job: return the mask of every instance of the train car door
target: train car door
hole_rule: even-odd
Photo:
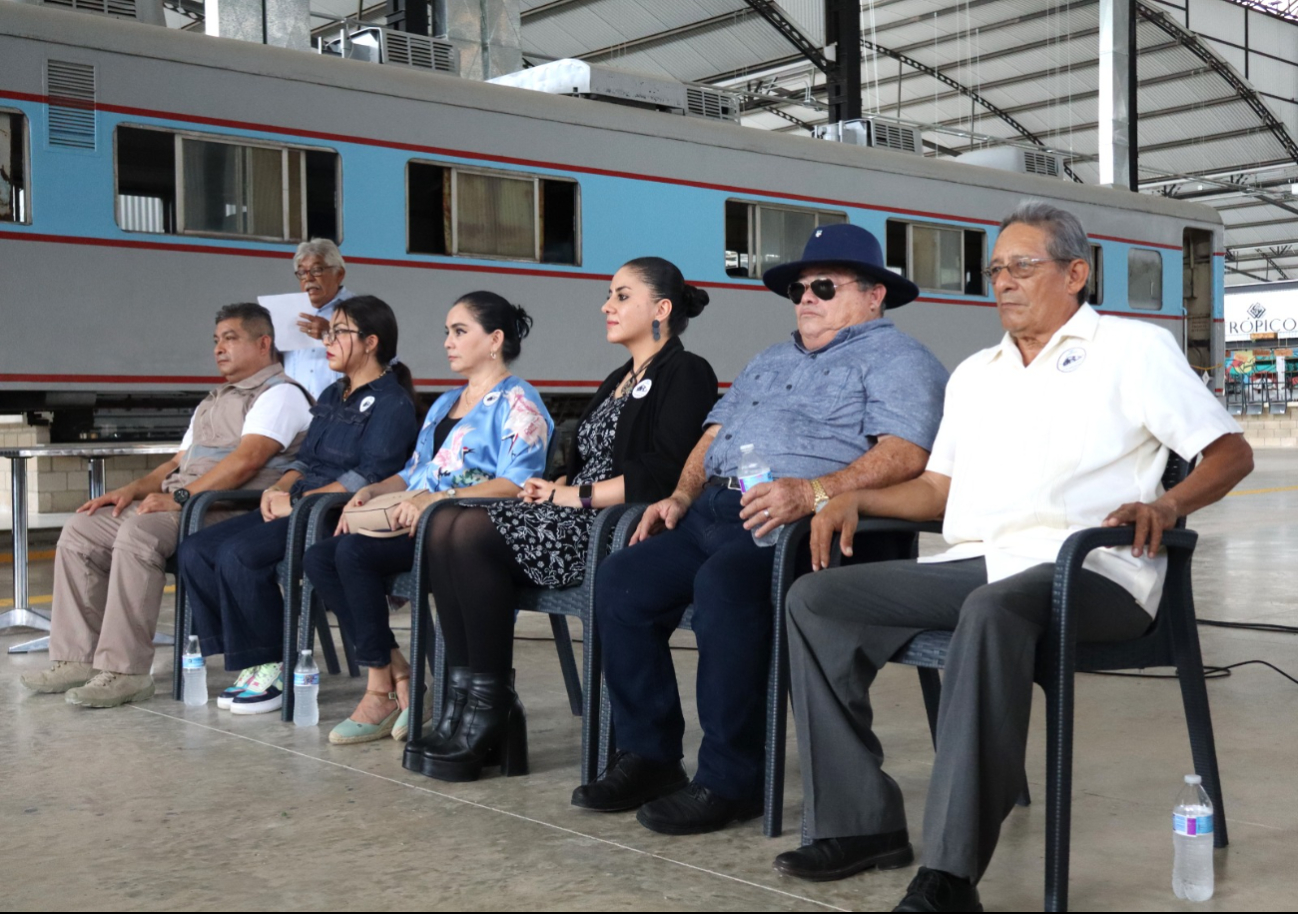
[[[1214,358],[1212,342],[1213,320],[1212,231],[1187,227],[1183,234],[1183,296],[1184,300],[1183,347],[1189,362],[1198,373],[1209,372],[1215,383],[1218,358]]]

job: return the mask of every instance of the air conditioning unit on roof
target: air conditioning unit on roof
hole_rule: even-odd
[[[76,11],[102,14],[124,19],[135,20],[149,24],[165,26],[166,23],[161,0],[40,0],[41,6],[67,9]]]
[[[1060,178],[1066,177],[1063,157],[1057,153],[1040,150],[1034,150],[1017,147],[1001,146],[975,150],[956,156],[956,161],[964,163],[1024,174],[1030,174]]]
[[[562,59],[491,79],[491,83],[559,95],[587,98],[628,106],[736,123],[739,119],[740,99],[737,95],[710,87],[688,85],[667,79],[595,65],[577,59]]]
[[[458,75],[458,68],[455,48],[451,43],[421,35],[373,26],[347,28],[345,25],[339,37],[329,40],[322,37],[318,49],[321,54],[364,60],[376,63],[408,67]]]
[[[818,126],[813,134],[818,138],[876,148],[883,148],[911,154],[923,154],[922,131],[918,127],[877,117],[867,117]]]

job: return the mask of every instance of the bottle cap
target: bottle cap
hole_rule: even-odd
[[[1196,774],[1192,774],[1190,775],[1186,775],[1184,779],[1187,784],[1196,785],[1200,785],[1202,782],[1202,777]]]
[[[754,444],[741,444],[740,449],[741,453],[745,453],[754,449]]]

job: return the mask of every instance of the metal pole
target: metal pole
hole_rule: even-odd
[[[1138,155],[1139,157],[1138,126],[1138,53],[1137,8],[1138,0],[1128,0],[1128,123],[1129,189],[1137,193],[1139,189]],[[1246,62],[1249,55],[1245,54]],[[1248,16],[1244,18],[1247,24]]]
[[[90,499],[95,499],[105,494],[105,457],[88,457],[88,492]]]
[[[29,601],[27,483],[26,471],[27,467],[27,458],[11,458],[13,579],[14,610],[19,611],[27,610]]]
[[[825,0],[825,46],[835,45],[834,63],[828,76],[828,99],[830,106],[830,124],[862,117],[862,63],[860,17],[861,9],[859,0]]]
[[[1132,141],[1131,128],[1133,83],[1131,41],[1134,36],[1134,0],[1099,0],[1099,55],[1098,140],[1100,185],[1131,188],[1136,178],[1132,162]]]

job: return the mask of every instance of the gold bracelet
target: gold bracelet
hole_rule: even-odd
[[[827,504],[830,498],[819,477],[811,480],[811,484],[813,492],[813,509],[816,514]]]

